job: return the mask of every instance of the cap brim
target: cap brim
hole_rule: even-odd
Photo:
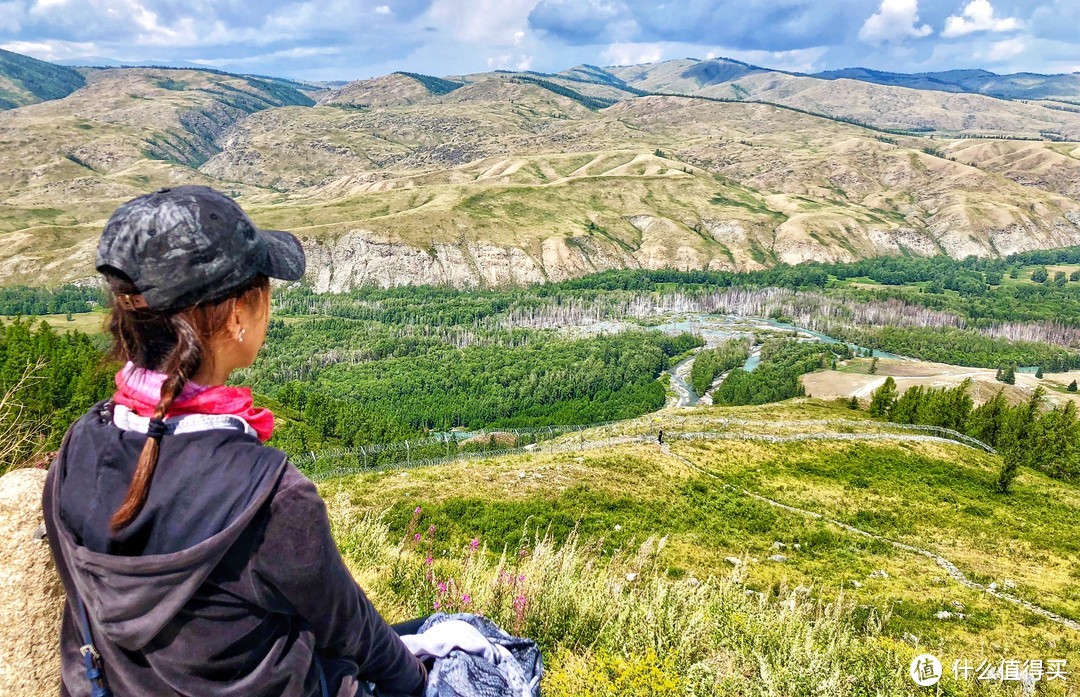
[[[300,242],[295,236],[288,232],[271,230],[258,230],[267,244],[268,254],[262,272],[272,278],[288,281],[297,281],[304,275],[306,267],[306,256]]]

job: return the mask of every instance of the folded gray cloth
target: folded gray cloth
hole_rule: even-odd
[[[540,680],[543,672],[541,655],[535,643],[528,639],[513,637],[485,618],[469,614],[449,614],[438,613],[428,618],[416,636],[418,648],[426,643],[421,637],[429,630],[445,622],[464,622],[476,629],[493,647],[494,651],[482,651],[473,646],[458,648],[449,647],[442,657],[437,657],[429,674],[425,697],[540,697]],[[440,636],[438,643],[445,646],[446,638]],[[459,632],[443,632],[451,637]]]

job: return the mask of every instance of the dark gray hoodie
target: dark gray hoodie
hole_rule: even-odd
[[[98,404],[72,427],[61,451],[50,470],[43,501],[48,537],[69,601],[77,589],[89,611],[95,643],[102,656],[106,678],[115,697],[187,695],[308,697],[319,694],[319,672],[324,671],[331,695],[354,697],[361,681],[374,682],[382,694],[422,694],[427,672],[374,609],[345,566],[332,539],[325,507],[313,484],[289,463],[283,454],[239,430],[219,429],[165,436],[146,504],[133,523],[114,534],[108,520],[123,500],[146,435],[114,426],[111,403]],[[78,647],[83,643],[71,602],[66,603],[61,630],[62,676],[61,695],[90,695]]]

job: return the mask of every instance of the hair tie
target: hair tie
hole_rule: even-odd
[[[154,438],[160,440],[163,436],[167,434],[169,430],[168,426],[163,419],[155,418],[151,418],[148,423],[147,432],[148,437]]]

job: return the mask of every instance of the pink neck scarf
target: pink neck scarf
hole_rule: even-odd
[[[254,407],[250,389],[225,386],[206,387],[188,382],[170,407],[166,417],[197,414],[231,415],[241,418],[255,430],[260,441],[265,442],[271,437],[274,426],[274,416],[270,410]],[[130,362],[114,376],[117,389],[112,401],[127,407],[140,416],[152,417],[160,399],[161,389],[167,376],[162,373],[137,367]]]

